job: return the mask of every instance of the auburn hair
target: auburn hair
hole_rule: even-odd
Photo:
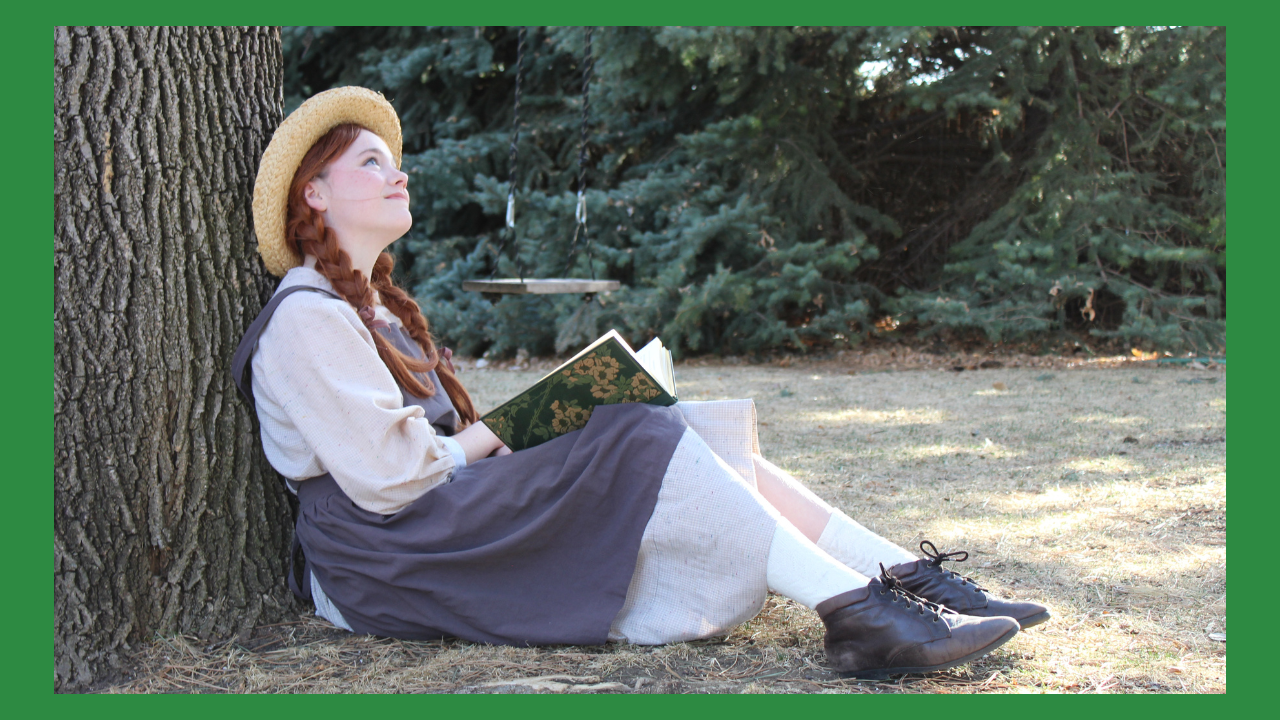
[[[473,401],[447,363],[443,364],[427,321],[415,300],[393,282],[392,273],[395,261],[390,253],[383,251],[376,260],[371,278],[366,278],[361,270],[353,268],[350,256],[340,247],[334,230],[326,226],[322,214],[305,202],[304,191],[307,183],[318,177],[323,178],[330,163],[348,149],[365,127],[348,123],[335,127],[318,140],[304,156],[289,188],[285,237],[301,254],[316,257],[315,269],[330,281],[335,291],[351,304],[370,331],[380,357],[395,379],[412,395],[431,398],[437,390],[425,374],[433,369],[465,426],[479,420]],[[377,331],[373,311],[375,289],[381,301],[400,321],[404,328],[420,347],[425,359],[413,358],[398,350]]]

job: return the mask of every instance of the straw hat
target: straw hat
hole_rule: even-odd
[[[386,142],[394,157],[397,168],[401,165],[402,139],[400,123],[394,108],[380,93],[364,88],[351,86],[332,89],[313,95],[287,117],[276,130],[261,160],[254,187],[253,216],[259,251],[268,272],[281,277],[290,269],[302,264],[303,258],[285,239],[288,191],[303,157],[319,139],[335,126],[346,123],[358,124],[377,134]]]

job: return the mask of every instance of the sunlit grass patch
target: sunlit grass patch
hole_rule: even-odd
[[[1148,424],[1152,421],[1148,418],[1136,416],[1117,416],[1098,413],[1088,414],[1089,415],[1076,416],[1071,418],[1072,422],[1081,424],[1090,423],[1100,423],[1119,426],[1139,426]]]
[[[896,455],[905,460],[915,460],[951,458],[984,459],[1008,459],[1026,455],[1025,451],[1009,448],[1001,443],[994,443],[987,439],[980,443],[972,443],[963,445],[953,444],[903,445],[895,450]]]
[[[942,423],[948,419],[945,413],[931,408],[900,408],[893,410],[875,410],[859,407],[854,407],[836,411],[814,411],[802,413],[800,417],[807,419],[811,423],[828,427],[837,427],[851,425],[862,425],[896,427],[918,425],[932,425]]]
[[[1073,460],[1063,465],[1065,467],[1078,472],[1085,472],[1107,474],[1133,473],[1139,470],[1141,465],[1128,458],[1115,455],[1110,455],[1102,457]]]

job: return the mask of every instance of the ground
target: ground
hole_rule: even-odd
[[[307,613],[292,622],[258,629],[247,639],[210,644],[186,637],[161,638],[138,649],[129,678],[101,692],[767,692],[1226,692],[1226,367],[1104,359],[922,355],[909,351],[881,350],[816,361],[785,359],[767,365],[730,360],[678,364],[679,395],[685,401],[753,397],[758,407],[761,446],[767,457],[857,520],[908,549],[927,538],[944,550],[965,549],[971,559],[953,567],[1001,595],[1047,603],[1055,616],[977,662],[941,673],[876,682],[843,679],[824,667],[821,623],[810,609],[771,595],[760,615],[724,638],[665,646],[502,648],[460,642],[406,642],[350,635]],[[552,363],[476,366],[463,359],[461,375],[483,412],[540,378]]]

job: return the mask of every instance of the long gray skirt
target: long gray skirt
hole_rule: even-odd
[[[298,483],[300,507],[296,531],[310,571],[353,632],[409,639],[430,639],[450,636],[486,643],[520,645],[604,643],[627,597],[645,532],[673,456],[688,428],[679,410],[641,404],[598,406],[585,428],[526,451],[474,462],[457,471],[452,482],[434,489],[395,514],[385,516],[358,508],[327,475]]]

